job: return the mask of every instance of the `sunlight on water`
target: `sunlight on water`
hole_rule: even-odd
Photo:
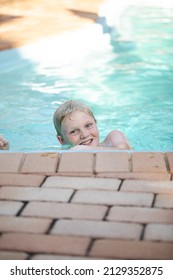
[[[120,32],[120,36],[115,39],[113,33],[103,35],[103,30],[100,24],[91,25],[85,29],[39,41],[33,45],[17,49],[0,52],[0,88],[1,92],[0,113],[0,132],[11,142],[11,151],[50,150],[56,150],[61,148],[56,139],[56,135],[52,121],[53,114],[58,105],[69,99],[79,99],[87,103],[94,110],[102,140],[110,130],[119,129],[123,131],[129,139],[135,150],[145,151],[150,150],[159,150],[164,151],[173,150],[173,53],[172,49],[173,43],[173,9],[146,7],[138,7],[128,8],[123,18],[125,27],[126,22],[130,23],[130,27],[127,41],[127,35]]]

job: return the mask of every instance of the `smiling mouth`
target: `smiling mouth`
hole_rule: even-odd
[[[93,141],[93,139],[89,139],[91,140],[88,140],[84,142],[80,143],[80,145],[90,145]]]

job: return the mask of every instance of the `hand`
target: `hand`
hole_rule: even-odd
[[[91,150],[96,148],[97,147],[93,147],[85,145],[75,145],[77,146],[73,146],[73,147],[69,149],[72,150]]]
[[[5,138],[0,135],[0,150],[5,150],[9,149],[9,143]]]

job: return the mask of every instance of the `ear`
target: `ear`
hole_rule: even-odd
[[[65,143],[65,142],[62,136],[58,135],[57,134],[57,138],[61,145],[64,145]]]

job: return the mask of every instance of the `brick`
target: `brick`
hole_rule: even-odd
[[[56,172],[59,155],[58,153],[51,152],[49,152],[44,153],[36,153],[26,154],[26,156],[22,167],[21,170],[22,173],[46,173],[44,174],[54,173]]]
[[[71,220],[58,220],[54,225],[51,231],[52,234],[56,234],[74,236],[82,236],[96,238],[104,238],[108,237],[111,238],[132,239],[139,239],[141,234],[142,229],[143,227],[142,226],[137,224],[121,223],[103,221],[99,221]]]
[[[156,196],[155,205],[154,205],[155,207],[164,208],[173,208],[173,196],[172,194],[170,195],[171,194],[167,195],[161,194]]]
[[[146,173],[138,172],[134,172],[130,174],[133,175],[128,177],[130,178],[124,177],[124,179],[128,179],[143,180],[149,180],[153,181],[151,180],[160,181],[170,181],[171,179],[171,175],[168,173],[153,173],[149,172],[151,173],[144,172]]]
[[[168,152],[170,153],[166,153],[167,158],[169,166],[169,168],[172,175],[173,173],[173,152]]]
[[[50,225],[51,221],[51,219],[42,219],[25,217],[18,217],[4,216],[0,216],[0,231],[3,232],[24,232],[39,233],[43,233],[47,231]]]
[[[106,219],[112,221],[132,222],[141,223],[164,223],[173,224],[173,210],[163,209],[150,208],[142,207],[119,207],[115,206],[111,208],[109,213]]]
[[[121,191],[136,192],[143,192],[148,193],[146,192],[156,193],[173,194],[173,181],[152,181],[134,180],[125,180],[122,185],[121,187]]]
[[[168,173],[163,153],[151,152],[135,152],[133,153],[132,154],[132,168],[133,172],[137,172],[160,173]]]
[[[0,185],[6,186],[4,185],[15,186],[22,186],[22,187],[26,186],[39,187],[40,185],[43,181],[45,177],[46,176],[41,175],[23,174],[0,174]]]
[[[173,244],[167,243],[163,243],[144,241],[130,241],[122,240],[124,241],[116,240],[109,240],[105,239],[103,240],[96,240],[93,245],[91,249],[90,256],[95,257],[102,257],[112,259],[126,259],[139,260],[137,259],[145,260],[162,260],[160,259],[168,260],[168,259],[172,260],[173,258]]]
[[[104,172],[96,174],[96,177],[101,178],[111,178],[124,179],[128,179],[145,180],[149,180],[166,181],[170,181],[171,179],[171,174],[165,173],[151,173],[145,172],[147,173],[137,172],[117,172],[115,173]]]
[[[163,241],[169,241],[173,242],[173,225],[157,224],[150,224],[146,226],[144,235],[144,239],[148,240]]]
[[[22,202],[8,201],[0,201],[0,215],[8,215],[15,216],[23,206],[23,203]]]
[[[146,206],[151,206],[153,199],[153,195],[151,194],[132,193],[107,191],[102,191],[92,190],[94,191],[88,190],[90,191],[84,190],[81,190],[77,191],[72,200],[72,202],[77,203],[97,204],[116,205],[125,205],[132,206],[130,205],[137,206],[143,206],[148,207]]]
[[[109,173],[124,172],[128,172],[130,171],[129,162],[130,162],[129,153],[127,152],[98,152],[100,153],[96,153],[96,159],[95,170],[96,174],[103,173]]]
[[[23,188],[19,187],[1,187],[0,190],[0,199],[4,199],[9,200],[7,199],[13,200],[32,201],[50,201],[67,202],[71,196],[73,192],[73,190],[67,189],[60,189],[57,191],[56,189],[50,188],[49,190],[45,188],[37,188],[27,187]]]
[[[31,255],[31,260],[94,260],[92,259],[96,260],[100,259],[98,258],[91,257],[86,255],[86,256],[70,255],[69,254],[65,255],[59,254],[60,255],[56,254],[36,254],[32,256]]]
[[[79,260],[79,256],[73,256],[65,255],[49,254],[34,254],[36,255],[32,255],[30,259],[33,260]],[[83,256],[81,257],[80,255],[80,260],[86,260],[93,259],[95,258],[91,258],[87,256]]]
[[[93,165],[94,155],[93,153],[83,152],[69,152],[65,153],[62,153],[61,156],[58,170],[58,174],[71,176],[69,175],[77,176],[84,176],[82,175],[92,176],[93,172]]]
[[[0,238],[0,249],[7,250],[23,251],[27,253],[48,253],[65,254],[80,255],[84,255],[87,249],[90,242],[90,238],[59,236],[37,234],[15,233],[6,233],[8,234],[3,234]]]
[[[117,179],[101,178],[80,177],[71,177],[55,176],[52,176],[48,177],[42,186],[43,187],[48,187],[63,188],[82,189],[97,189],[114,190],[118,190],[121,181]]]
[[[0,172],[3,173],[16,173],[20,170],[19,169],[23,156],[23,154],[21,153],[12,153],[6,152],[8,153],[1,153],[0,156]]]
[[[22,213],[23,216],[44,217],[55,218],[66,218],[85,219],[100,220],[104,217],[107,210],[106,206],[85,205],[66,203],[57,203],[50,202],[52,203],[46,202],[30,202],[25,208],[23,212]]]
[[[24,260],[28,258],[28,255],[25,253],[15,252],[1,251],[0,254],[0,260]]]

